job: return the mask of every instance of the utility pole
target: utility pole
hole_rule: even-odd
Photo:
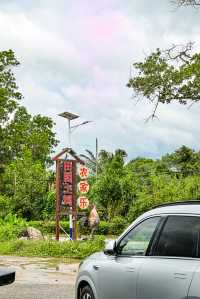
[[[70,204],[69,218],[70,222],[70,239],[76,240],[77,236],[77,197],[76,192],[77,192],[76,188],[77,188],[76,180],[77,164],[80,160],[76,156],[75,160],[71,160],[72,166],[72,178],[70,182],[70,185],[72,185],[72,189],[70,194],[72,197],[72,204]],[[64,112],[58,115],[68,120],[68,148],[71,152],[75,152],[72,150],[71,139],[71,135],[73,131],[77,128],[86,124],[90,123],[92,121],[85,121],[81,123],[71,126],[71,122],[79,117],[78,115],[68,112]],[[59,234],[60,208],[60,200],[61,196],[60,192],[59,187],[61,180],[60,176],[61,175],[57,174],[57,198],[56,215],[57,215],[56,222],[56,239],[59,240]],[[57,173],[59,172],[59,164],[57,166]],[[65,194],[69,195],[69,191],[68,190]],[[57,160],[56,162],[59,163]],[[67,161],[69,161],[68,158]]]
[[[58,160],[56,160],[56,240],[59,241],[60,229],[60,224],[59,226],[60,218],[60,161]]]
[[[98,140],[96,137],[96,179],[98,175]]]

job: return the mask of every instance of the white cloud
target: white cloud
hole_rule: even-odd
[[[81,115],[82,119],[93,120],[93,124],[77,129],[73,135],[74,144],[77,151],[81,151],[86,147],[94,150],[95,138],[99,138],[101,148],[112,150],[121,147],[125,148],[131,157],[148,155],[156,157],[183,144],[193,147],[198,148],[199,125],[199,105],[189,110],[176,104],[159,108],[159,121],[145,123],[144,121],[151,112],[152,107],[145,102],[135,106],[131,96],[131,90],[127,89],[126,84],[128,80],[130,63],[142,58],[157,47],[166,47],[172,43],[198,39],[198,21],[196,12],[183,10],[173,12],[169,5],[160,5],[160,1],[150,2],[146,0],[138,1],[109,1],[60,1],[40,0],[36,6],[35,1],[12,1],[2,1],[0,5],[1,49],[13,48],[22,64],[16,72],[19,84],[25,97],[24,103],[32,113],[39,113],[51,116],[56,123],[56,131],[62,145],[65,146],[67,128],[64,120],[58,117],[58,113],[68,110]]]

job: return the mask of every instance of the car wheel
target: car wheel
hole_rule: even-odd
[[[80,299],[95,299],[94,296],[94,295],[91,288],[89,287],[91,286],[86,286],[82,289]]]

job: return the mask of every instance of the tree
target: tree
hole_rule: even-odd
[[[98,160],[95,156],[91,151],[86,149],[87,150],[85,150],[87,154],[81,154],[80,157],[84,159],[87,166],[91,169],[93,173],[96,173],[96,171]]]
[[[133,64],[136,71],[136,75],[130,79],[127,85],[128,87],[133,89],[134,95],[138,101],[145,99],[154,104],[155,106],[151,116],[152,118],[156,117],[156,112],[159,104],[168,104],[174,101],[176,101],[184,105],[188,103],[197,103],[200,99],[200,53],[191,54],[192,44],[190,43],[185,46],[174,46],[166,51],[157,50],[145,58],[143,62],[138,62]]]
[[[165,155],[162,159],[162,161],[168,165],[168,168],[171,169],[176,172],[183,176],[194,175],[200,175],[200,153],[193,150],[185,146],[182,146],[174,152],[175,153]]]
[[[99,157],[99,171],[97,179],[92,183],[90,194],[90,199],[98,204],[106,210],[107,216],[109,220],[115,216],[124,215],[127,211],[127,203],[128,193],[130,194],[132,190],[131,185],[132,181],[126,174],[124,160],[127,155],[124,150],[116,150],[114,154],[105,151],[101,151]]]
[[[45,201],[46,195],[48,191],[48,180],[51,173],[46,170],[40,161],[34,161],[32,155],[31,149],[24,148],[23,156],[14,160],[11,164],[6,167],[5,172],[3,178],[5,183],[6,189],[6,194],[12,202],[12,206],[13,212],[20,216],[24,217],[29,220],[41,218],[42,211],[45,206]]]
[[[55,137],[55,133],[53,131],[53,121],[48,117],[37,115],[33,117],[27,112],[26,108],[20,105],[20,100],[23,95],[19,92],[15,77],[12,71],[13,68],[19,65],[19,63],[13,51],[0,51],[0,178],[2,175],[7,164],[10,164],[13,160],[22,156],[25,146],[32,150],[32,156],[34,160],[39,160],[44,164],[49,164],[50,160],[50,155],[53,151],[53,147],[57,145],[57,141]],[[0,179],[0,189],[3,193],[2,179]]]
[[[8,204],[5,210],[11,209],[18,214],[28,218],[37,217],[52,210],[54,203],[54,190],[51,190],[51,197],[48,192],[50,190],[49,186],[52,181],[52,172],[47,169],[51,161],[50,156],[57,143],[53,129],[54,124],[51,118],[39,115],[32,116],[27,112],[26,108],[20,105],[20,100],[22,96],[18,89],[15,77],[12,72],[12,68],[17,67],[19,63],[13,51],[9,50],[0,52],[0,192],[1,206],[8,198]]]
[[[52,153],[53,147],[57,145],[57,141],[55,138],[55,133],[52,131],[53,127],[53,121],[48,117],[37,115],[33,117],[26,111],[25,107],[20,106],[16,110],[13,118],[10,122],[5,129],[6,137],[4,138],[5,146],[4,150],[9,162],[16,158],[22,156],[25,147],[29,148],[32,153],[32,157],[34,161],[40,160],[43,165],[50,162],[50,154]]]
[[[14,112],[17,107],[22,96],[18,89],[14,75],[10,69],[19,65],[19,63],[14,54],[12,50],[7,51],[1,51],[0,54],[0,173],[4,163],[5,152],[4,149],[4,143],[6,135],[5,128],[10,118],[10,115]]]
[[[0,54],[0,126],[2,127],[9,118],[10,113],[12,113],[16,108],[18,104],[18,102],[22,97],[21,93],[18,90],[18,88],[16,84],[16,80],[13,73],[12,74],[11,68],[14,66],[18,66],[19,64],[18,60],[16,59],[13,51],[11,50],[7,50],[9,51],[1,51]]]
[[[175,1],[171,1],[179,7],[184,6],[189,6],[196,7],[200,6],[200,1],[198,0],[173,0]]]

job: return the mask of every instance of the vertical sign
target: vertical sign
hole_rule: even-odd
[[[73,197],[73,170],[72,161],[63,160],[62,174],[62,178],[61,185],[62,190],[61,197],[62,195],[61,201],[61,205],[63,206],[67,206],[72,207]]]
[[[77,219],[76,202],[76,161],[74,160],[63,160],[62,164],[61,175],[61,209],[67,207],[69,208],[70,228],[70,239],[76,240],[76,223]]]
[[[83,210],[88,208],[89,204],[89,200],[88,199],[85,195],[86,194],[89,192],[89,187],[90,189],[89,183],[85,180],[88,178],[89,174],[89,170],[86,166],[82,165],[81,165],[79,169],[79,175],[82,180],[79,182],[78,186],[78,190],[81,194],[81,195],[78,199],[78,204],[79,208]],[[83,195],[84,193],[84,197]]]

